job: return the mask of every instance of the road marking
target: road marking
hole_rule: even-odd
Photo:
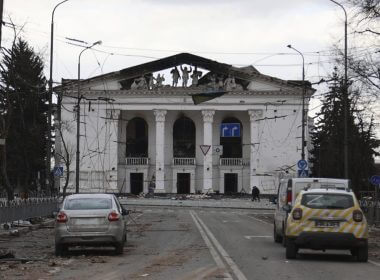
[[[204,223],[195,212],[192,212],[193,216],[197,219],[204,229],[206,233],[211,240],[214,245],[219,252],[220,254],[230,267],[238,280],[248,280],[232,259],[217,240],[215,237]]]
[[[204,230],[203,230],[195,216],[195,214],[191,209],[189,212],[203,239],[211,254],[214,259],[214,260],[218,267],[226,271],[224,276],[228,277],[225,279],[233,279],[231,275],[227,272],[228,271],[225,265],[222,260],[218,254],[216,250],[207,236]]]
[[[376,266],[379,266],[380,268],[380,263],[370,260],[368,260],[368,262]]]
[[[249,240],[253,238],[272,238],[272,236],[244,236],[245,238]]]
[[[247,215],[243,215],[245,216],[250,217],[248,218],[254,219],[254,220],[268,225],[272,225],[273,224],[266,221]],[[244,214],[240,214],[242,215]]]

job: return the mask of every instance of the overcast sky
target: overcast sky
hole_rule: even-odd
[[[237,66],[254,65],[261,73],[288,80],[302,78],[302,57],[286,47],[289,43],[305,54],[306,78],[313,82],[319,81],[332,67],[333,58],[328,50],[337,42],[343,49],[343,11],[329,0],[137,0],[70,0],[58,7],[55,13],[54,70],[54,81],[58,82],[63,78],[77,78],[78,55],[82,48],[68,44],[68,37],[91,43],[102,39],[103,44],[95,48],[100,51],[88,51],[82,55],[81,66],[81,77],[85,78],[125,68],[181,52],[188,52]],[[36,50],[42,54],[46,63],[46,73],[48,73],[49,57],[51,12],[59,0],[4,0],[4,20],[9,22],[10,18],[19,27],[24,25],[22,35]],[[12,28],[3,27],[3,46],[12,41]]]

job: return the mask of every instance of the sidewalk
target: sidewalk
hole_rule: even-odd
[[[152,198],[131,198],[119,197],[120,203],[127,206],[166,206],[189,207],[219,208],[249,209],[266,210],[274,210],[276,206],[267,199],[261,199],[261,202],[256,201],[252,202],[249,198],[232,198],[210,199],[207,198],[203,199],[187,199],[183,200],[167,198],[156,197]]]

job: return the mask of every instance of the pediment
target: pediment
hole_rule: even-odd
[[[271,91],[282,90],[286,88],[295,89],[301,86],[294,81],[290,82],[264,75],[252,66],[242,67],[241,68],[202,57],[187,53],[181,53],[175,55],[149,62],[85,80],[81,80],[81,88],[91,90],[104,90],[107,83],[107,90],[142,90],[147,91],[151,90],[175,88],[179,90],[199,88],[209,88],[214,90],[235,91],[247,90],[252,91]]]

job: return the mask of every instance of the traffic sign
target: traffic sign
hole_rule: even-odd
[[[299,160],[297,163],[297,165],[300,170],[304,170],[308,169],[308,164],[306,160]]]
[[[298,177],[301,178],[309,177],[309,171],[307,170],[298,170]]]
[[[200,145],[201,150],[204,155],[205,156],[208,152],[210,149],[211,145]]]
[[[56,168],[55,166],[53,170],[53,174],[55,177],[59,177],[63,176],[63,167],[56,166]]]
[[[223,155],[223,145],[214,145],[213,148],[213,154],[219,155]]]
[[[221,132],[221,137],[240,137],[240,123],[222,123],[220,127],[221,129],[220,134]]]
[[[370,180],[373,185],[380,185],[380,177],[379,175],[375,175],[373,176],[372,176]]]

